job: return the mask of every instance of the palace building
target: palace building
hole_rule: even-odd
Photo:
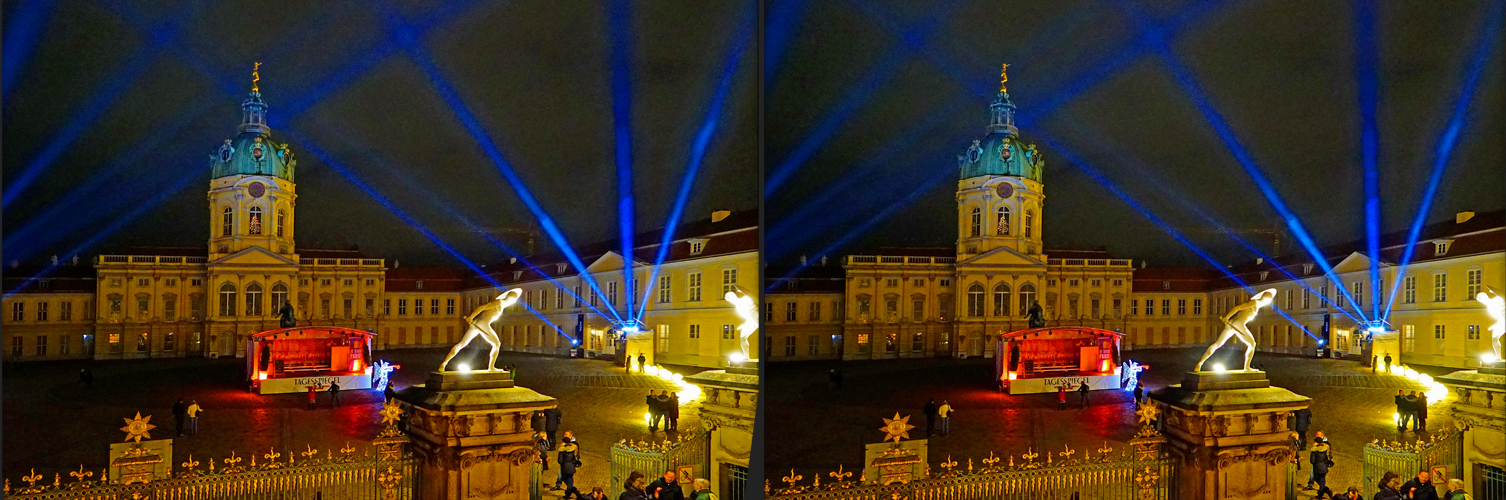
[[[1365,292],[1370,260],[1353,245],[1337,245],[1323,250],[1337,277],[1333,282],[1304,255],[1283,259],[1294,264],[1259,262],[1219,269],[1153,268],[1109,253],[1106,249],[1055,249],[1048,246],[1041,225],[1046,200],[1043,153],[1023,138],[1014,121],[1015,107],[1003,87],[990,107],[990,122],[982,139],[975,140],[958,159],[960,177],[956,193],[958,239],[952,247],[884,248],[872,254],[844,256],[839,262],[804,262],[798,267],[769,267],[764,318],[766,348],[771,361],[822,359],[876,359],[946,356],[993,356],[994,337],[1028,327],[1027,312],[1034,302],[1041,305],[1048,326],[1083,326],[1123,332],[1125,349],[1206,346],[1221,331],[1220,316],[1251,295],[1229,277],[1236,276],[1256,290],[1275,287],[1281,294],[1276,305],[1297,323],[1268,310],[1250,325],[1264,351],[1314,354],[1320,337],[1337,352],[1359,355],[1364,334],[1355,334],[1354,305],[1320,300],[1341,286],[1353,291],[1368,315],[1377,295]],[[1472,297],[1485,284],[1502,290],[1506,245],[1502,212],[1467,214],[1426,227],[1389,318],[1392,330],[1399,333],[1399,345],[1390,352],[1383,333],[1375,350],[1394,353],[1398,362],[1473,368],[1480,352],[1488,352],[1488,334],[1479,333],[1488,318]],[[1406,241],[1405,234],[1386,235],[1379,260],[1386,284],[1397,286],[1395,275]]]
[[[523,287],[525,301],[507,311],[495,326],[505,350],[567,356],[576,346],[589,355],[615,354],[618,342],[612,332],[625,324],[627,290],[621,279],[626,261],[609,241],[575,250],[588,269],[573,269],[561,255],[541,255],[485,267],[485,276],[468,269],[407,268],[352,250],[305,249],[297,247],[297,162],[288,144],[276,142],[266,120],[268,106],[254,85],[234,136],[220,144],[209,161],[207,247],[146,247],[98,256],[91,262],[68,261],[26,266],[14,263],[4,276],[3,356],[5,361],[243,356],[247,336],[278,327],[281,304],[291,302],[299,326],[340,326],[376,332],[376,348],[451,346],[465,330],[465,315],[508,288]],[[757,283],[757,212],[722,212],[678,227],[639,320],[645,332],[627,340],[659,363],[709,367],[725,367],[731,328],[738,318],[721,293],[732,286]],[[661,230],[639,233],[636,241],[655,242],[636,248],[631,263],[638,283],[649,283]],[[587,278],[596,280],[605,298],[584,284]]]

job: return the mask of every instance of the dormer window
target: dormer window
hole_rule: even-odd
[[[1441,256],[1446,254],[1452,241],[1453,240],[1437,240],[1433,242],[1435,247],[1435,256]]]
[[[568,264],[561,263],[556,265],[556,270],[557,274],[564,274],[568,268]]]
[[[1266,280],[1268,276],[1269,272],[1267,271],[1261,271],[1259,277],[1262,282]]]
[[[1170,288],[1170,281],[1163,281],[1162,284],[1162,289],[1165,290],[1169,290]]]
[[[707,240],[703,239],[695,239],[689,241],[690,245],[690,255],[697,255],[701,254],[704,250],[705,244]]]
[[[516,281],[520,280],[522,272],[523,271],[519,270],[513,272],[513,280]]]
[[[422,280],[417,280],[415,283],[415,288],[421,291],[424,287],[424,281]]]
[[[1303,267],[1303,273],[1306,274],[1311,274],[1312,271],[1314,266],[1313,264],[1304,264]]]

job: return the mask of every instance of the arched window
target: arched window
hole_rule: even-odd
[[[288,287],[283,283],[280,282],[273,285],[271,289],[271,300],[270,305],[273,309],[273,311],[278,311],[288,299]]]
[[[976,283],[971,284],[968,290],[968,315],[971,317],[980,317],[984,316],[985,290],[982,284]]]
[[[1031,306],[1035,302],[1036,290],[1033,284],[1028,283],[1021,286],[1019,290],[1019,315],[1023,317],[1028,315],[1029,310]]]
[[[1024,211],[1023,230],[1023,236],[1028,238],[1033,237],[1033,229],[1034,215],[1033,210],[1028,209]]]
[[[248,316],[259,316],[263,314],[262,301],[262,286],[258,283],[253,283],[248,285],[245,293],[246,303],[245,314]]]
[[[970,237],[978,237],[981,233],[981,209],[975,206],[971,211]]]
[[[262,235],[262,209],[259,207],[252,207],[249,209],[248,232],[251,235]]]
[[[999,283],[993,290],[994,299],[993,316],[1008,316],[1010,310],[1011,292],[1009,285],[1005,283]]]
[[[236,308],[236,289],[234,285],[230,283],[225,283],[220,288],[220,306],[219,310],[221,316],[235,316]]]
[[[276,214],[275,227],[275,236],[279,238],[284,237],[284,233],[286,213],[282,210],[278,210]]]
[[[232,207],[225,207],[222,216],[222,236],[231,236],[233,231],[234,219],[234,213]]]
[[[1002,236],[1006,236],[1010,234],[1010,211],[1008,207],[1002,206],[996,210],[996,234]]]

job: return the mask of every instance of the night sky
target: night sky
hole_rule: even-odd
[[[1192,227],[1191,239],[1226,264],[1255,258],[1226,236],[1206,233],[1207,224],[1173,199],[1178,195],[1230,228],[1272,228],[1282,221],[1160,58],[1145,49],[1106,71],[1098,69],[1127,47],[1150,48],[1120,2],[1015,1],[776,2],[767,22],[774,27],[791,18],[787,40],[771,35],[766,102],[766,171],[771,175],[844,104],[854,109],[785,184],[766,194],[766,257],[787,263],[802,253],[813,257],[847,231],[893,205],[893,214],[833,252],[833,256],[904,245],[949,246],[955,243],[956,156],[984,133],[1001,63],[1009,63],[1009,91],[1023,118],[1022,136],[1046,153],[1044,232],[1048,248],[1107,248],[1117,256],[1151,260],[1152,265],[1206,265],[1197,256],[1065,159],[1045,138],[1065,146],[1174,227]],[[1365,236],[1360,145],[1361,121],[1356,66],[1356,21],[1351,2],[1265,1],[1219,2],[1200,13],[1184,14],[1195,2],[1140,2],[1127,5],[1159,23],[1178,16],[1191,18],[1171,35],[1170,48],[1258,166],[1320,245],[1359,240]],[[1375,30],[1380,188],[1384,231],[1407,228],[1418,211],[1440,135],[1451,117],[1489,16],[1500,16],[1501,2],[1384,2],[1376,12]],[[1502,138],[1502,40],[1498,32],[1487,38],[1487,59],[1428,220],[1451,219],[1457,210],[1498,211],[1506,198],[1506,158]],[[810,202],[821,208],[779,230],[779,224]],[[887,148],[895,153],[872,169],[861,167]],[[1269,253],[1269,238],[1252,233],[1245,238]],[[939,181],[907,203],[902,198],[938,177]],[[1062,105],[1043,116],[1041,110],[1065,95]],[[1074,93],[1073,81],[1090,81]],[[1284,251],[1295,249],[1288,233]]]
[[[451,86],[573,245],[604,241],[618,234],[608,7],[598,2],[393,1],[383,13],[380,2],[67,0],[4,3],[6,42],[10,45],[29,4],[44,4],[31,51],[19,60],[6,50],[8,88],[4,89],[3,163],[6,188],[77,120],[86,124],[31,184],[5,203],[5,259],[41,264],[50,254],[62,254],[117,224],[116,229],[82,251],[82,258],[135,245],[206,245],[208,159],[223,140],[234,136],[254,61],[261,61],[260,86],[278,142],[291,142],[298,163],[298,243],[301,248],[342,248],[357,244],[370,255],[420,264],[456,266],[458,262],[292,138],[316,145],[399,208],[473,260],[484,263],[506,256],[449,216],[425,191],[485,227],[525,227],[534,220],[482,148],[448,106],[420,62],[403,50],[397,20],[422,32],[413,36],[445,85]],[[663,226],[690,158],[691,147],[743,24],[753,23],[751,4],[736,2],[633,2],[630,6],[633,167],[638,231]],[[685,212],[685,220],[703,219],[716,209],[750,209],[758,207],[756,47],[748,41]],[[152,200],[177,183],[183,186],[153,204]]]

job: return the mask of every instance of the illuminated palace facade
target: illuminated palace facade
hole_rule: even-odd
[[[615,349],[609,330],[617,321],[597,313],[616,303],[620,316],[627,289],[618,294],[624,260],[604,243],[578,251],[589,267],[576,270],[557,255],[531,258],[538,272],[515,260],[486,268],[485,277],[471,270],[407,268],[351,250],[300,249],[296,245],[296,159],[286,144],[275,142],[266,121],[267,106],[255,87],[242,105],[242,119],[235,136],[213,150],[208,198],[208,246],[187,248],[149,247],[96,257],[92,262],[53,261],[43,266],[12,265],[4,277],[3,355],[6,361],[244,356],[245,339],[253,333],[278,328],[280,305],[290,300],[299,326],[343,326],[376,332],[378,348],[451,346],[459,338],[470,310],[506,288],[523,287],[538,316],[519,306],[508,310],[496,325],[505,350],[568,355],[578,326],[592,355]],[[671,290],[655,290],[640,322],[656,335],[648,356],[666,363],[721,367],[727,351],[723,325],[736,324],[736,314],[719,293],[730,284],[757,282],[757,218],[755,212],[719,212],[709,219],[682,224],[656,282]],[[638,247],[635,263],[640,282],[647,282],[658,244]],[[584,283],[583,275],[595,277],[606,297],[597,297]],[[659,232],[645,232],[637,241],[659,241]],[[564,288],[587,300],[565,300]],[[540,270],[560,286],[549,290]]]
[[[1042,153],[1019,136],[1009,95],[1002,90],[991,106],[991,122],[983,139],[975,140],[958,159],[960,175],[956,196],[958,238],[954,247],[887,248],[875,255],[847,255],[839,262],[809,262],[789,276],[791,269],[771,268],[763,320],[766,348],[772,361],[823,359],[879,359],[948,356],[992,356],[996,334],[1027,328],[1030,304],[1039,302],[1048,326],[1084,326],[1124,332],[1126,349],[1205,346],[1220,329],[1219,316],[1250,295],[1219,269],[1152,268],[1099,250],[1050,249],[1045,245],[1041,219],[1045,200]],[[1503,212],[1477,215],[1427,226],[1389,318],[1398,333],[1397,362],[1466,367],[1478,362],[1475,355],[1489,350],[1485,313],[1471,297],[1484,284],[1503,289]],[[1269,311],[1250,324],[1263,351],[1314,353],[1325,315],[1331,317],[1332,347],[1350,354],[1360,351],[1354,321],[1338,310],[1341,306],[1352,315],[1355,305],[1320,301],[1322,293],[1335,294],[1337,285],[1357,292],[1365,308],[1376,295],[1365,292],[1370,260],[1349,244],[1325,249],[1337,279],[1327,277],[1309,261],[1285,266],[1295,280],[1266,261],[1226,269],[1257,290],[1274,287],[1281,293],[1277,303],[1297,324]],[[1406,237],[1388,234],[1380,258],[1383,277],[1392,285]],[[1388,349],[1383,338],[1375,350]],[[1303,296],[1303,284],[1314,289]]]

